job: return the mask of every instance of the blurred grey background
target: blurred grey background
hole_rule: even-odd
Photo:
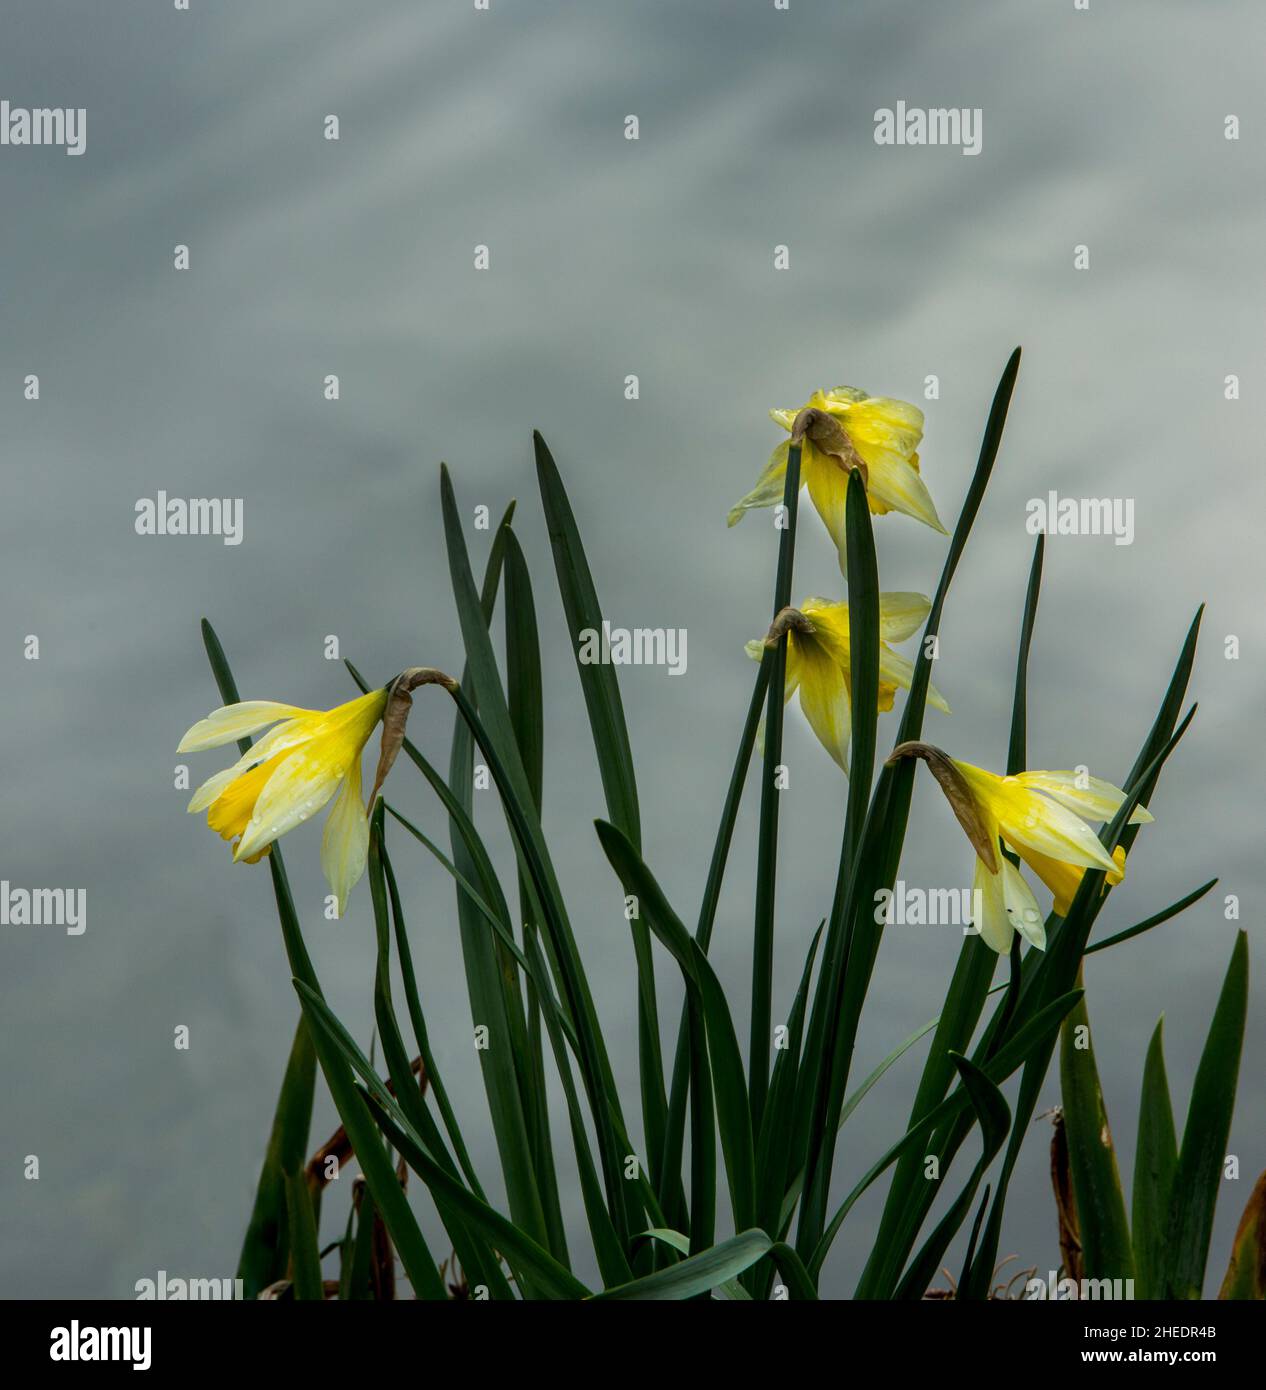
[[[1087,965],[1090,1010],[1115,1138],[1129,1175],[1144,1047],[1161,1012],[1179,1121],[1235,932],[1222,898],[1236,893],[1255,956],[1261,946],[1263,261],[1263,13],[1257,5],[811,3],[490,3],[202,3],[9,2],[0,59],[0,95],[14,105],[86,107],[87,153],[0,147],[0,412],[5,464],[0,528],[2,875],[15,887],[84,887],[88,930],[0,929],[5,1061],[0,1108],[0,1293],[129,1297],[143,1276],[233,1273],[296,1012],[265,870],[236,866],[173,785],[180,761],[198,783],[224,760],[174,755],[182,731],[217,703],[197,619],[215,622],[246,696],[326,706],[354,693],[325,636],[375,678],[415,662],[461,668],[438,510],[438,462],[451,463],[464,516],[519,498],[516,526],[533,565],[548,674],[546,822],[622,1082],[635,1088],[633,960],[617,887],[591,831],[603,807],[535,490],[529,431],[541,428],[567,480],[608,618],[617,625],[688,628],[689,673],[634,667],[620,673],[643,800],[647,855],[682,914],[692,920],[753,673],[742,646],[767,623],[777,537],[762,513],[727,532],[724,519],[781,436],[765,414],[842,381],[925,407],[924,473],[947,525],[957,517],[995,381],[1015,343],[1026,351],[1001,458],[946,611],[937,680],[956,713],[928,716],[927,734],[960,757],[1000,769],[1005,759],[1015,643],[1031,546],[1024,503],[1047,493],[1134,498],[1136,541],[1052,536],[1032,663],[1030,764],[1124,776],[1146,731],[1197,603],[1209,603],[1192,689],[1202,706],[1097,930],[1123,929],[1216,874],[1222,884],[1181,920]],[[809,935],[829,904],[845,785],[794,707],[788,720],[776,1013],[785,1013]],[[457,946],[452,883],[402,843],[397,849],[436,1047],[490,1188],[498,1189]],[[960,944],[954,928],[898,928],[887,933],[863,1024],[855,1078],[937,1010]],[[371,1032],[371,918],[364,883],[342,923],[324,921],[315,827],[285,842],[310,947],[333,1004],[366,1043]],[[1216,1289],[1238,1215],[1266,1158],[1257,987],[1231,1146],[1242,1176],[1224,1184],[1209,1269]],[[1059,1263],[1044,1124],[1034,1124],[1014,1185],[1002,1250],[1045,1272]],[[902,874],[911,885],[968,885],[971,853],[937,792],[920,778]],[[858,1109],[838,1154],[840,1195],[902,1129],[923,1053],[914,1052]],[[756,804],[745,803],[712,953],[745,1014]],[[875,145],[874,111],[897,104],[982,108],[983,152]],[[157,494],[243,498],[245,542],[136,535],[135,503]],[[884,588],[933,591],[946,542],[899,515],[876,525]],[[850,1293],[879,1216],[879,1191],[846,1224],[829,1267],[829,1290]],[[796,593],[841,593],[830,544],[805,506]],[[391,798],[445,841],[443,815],[404,764],[390,781]],[[420,699],[412,734],[443,760],[452,713],[437,696]],[[491,799],[479,819],[504,856],[505,836]],[[675,1018],[675,972],[660,961],[665,1014]],[[312,1144],[336,1123],[322,1091]],[[480,567],[488,536],[467,531]]]

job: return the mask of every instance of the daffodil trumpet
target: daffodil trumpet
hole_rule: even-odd
[[[887,761],[890,766],[903,757],[922,758],[936,779],[977,856],[973,898],[979,905],[980,920],[974,923],[986,944],[1001,955],[1010,950],[1015,931],[1040,950],[1046,947],[1044,917],[1026,881],[1004,850],[1010,851],[1033,870],[1052,893],[1054,914],[1065,917],[1087,869],[1105,871],[1105,886],[1119,884],[1125,876],[1125,850],[1119,846],[1110,854],[1087,822],[1111,820],[1127,797],[1115,785],[1080,771],[1027,771],[1005,777],[954,759],[934,745],[908,741],[895,748]],[[1142,825],[1154,819],[1145,808],[1135,807],[1129,823]]]
[[[375,799],[403,740],[412,688],[436,682],[454,692],[458,683],[433,668],[414,667],[387,685],[329,710],[312,710],[269,701],[246,701],[219,708],[187,730],[177,749],[181,753],[207,750],[268,731],[230,767],[212,776],[196,790],[187,808],[190,813],[206,811],[208,826],[233,844],[233,860],[253,863],[266,856],[277,839],[313,816],[334,799],[322,836],[321,865],[342,914],[351,890],[365,871],[369,837],[367,811],[361,800],[361,756],[376,726],[383,721],[382,749],[369,804]]]
[[[754,488],[729,511],[728,524],[734,526],[747,510],[781,503],[790,445],[798,443],[802,448],[800,478],[835,543],[841,572],[846,568],[846,537],[845,520],[848,472],[858,470],[865,486],[868,505],[872,513],[902,512],[945,535],[945,531],[920,472],[917,448],[922,438],[924,417],[917,407],[894,398],[872,397],[855,387],[838,387],[828,392],[815,392],[806,405],[796,410],[770,410],[770,417],[791,436],[776,448]]]
[[[753,659],[760,660],[765,650],[786,638],[785,702],[798,692],[801,708],[815,735],[844,772],[848,773],[848,750],[851,733],[852,681],[848,603],[810,597],[799,609],[790,606],[778,612],[765,638],[749,642],[745,648]],[[927,597],[917,593],[891,593],[879,595],[880,624],[878,710],[891,710],[897,688],[909,689],[913,678],[913,664],[887,644],[905,640],[921,627],[931,606]],[[929,685],[928,702],[948,714],[950,709],[940,692]]]

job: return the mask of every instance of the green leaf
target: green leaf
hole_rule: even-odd
[[[872,1166],[849,1194],[832,1219],[807,1265],[813,1275],[818,1273],[841,1226],[854,1205],[869,1187],[890,1165],[922,1143],[939,1127],[954,1119],[968,1107],[969,1097],[964,1085],[959,1087],[918,1122]],[[1081,990],[1075,990],[1043,1007],[978,1068],[997,1086],[1053,1039],[1067,1013],[1081,996]]]
[[[1084,1273],[1087,1279],[1129,1280],[1135,1277],[1132,1241],[1113,1142],[1090,1036],[1087,1008],[1083,997],[1064,1021],[1061,1031],[1060,1073],[1064,1122],[1073,1186],[1080,1223]],[[1080,1046],[1082,1028],[1086,1045]]]
[[[537,622],[529,569],[515,533],[507,528],[505,536],[506,607],[505,614],[506,678],[508,712],[538,814],[542,808],[544,745],[543,722],[543,691]],[[530,981],[527,985],[527,1046],[519,1066],[529,1139],[552,1251],[567,1264],[567,1246],[551,1135],[539,1000]],[[525,875],[519,872],[519,919],[524,936],[538,930],[531,887]]]
[[[609,811],[636,845],[639,841],[638,807],[633,769],[614,664],[582,662],[578,635],[587,628],[601,635],[603,629],[599,605],[570,506],[550,452],[538,433],[535,438],[539,477],[564,608],[575,653]],[[638,1018],[640,1089],[648,1162],[661,1197],[666,1190],[658,1167],[664,1149],[667,1103],[650,935],[642,922],[631,923],[638,982]],[[525,616],[533,614],[527,568],[516,540],[508,552],[507,669],[513,685],[512,654],[529,644],[523,622],[510,612],[510,584],[515,585],[516,611],[521,605]],[[535,699],[539,705],[539,663],[533,615],[530,620],[531,661],[519,660],[517,666],[535,670]],[[680,1174],[663,1175],[680,1189]],[[538,756],[534,738],[529,741],[529,756]]]
[[[746,1231],[667,1268],[598,1294],[595,1300],[685,1300],[718,1288],[753,1265],[772,1249],[774,1242],[760,1229]]]
[[[1218,1190],[1222,1176],[1234,1104],[1247,1009],[1248,975],[1247,934],[1239,932],[1193,1085],[1192,1095],[1174,1178],[1162,1287],[1169,1298],[1196,1299],[1201,1298]]]
[[[1039,533],[1035,546],[1026,593],[1018,650],[1007,764],[1007,775],[1015,775],[1027,768],[1027,685],[1028,667],[1042,575],[1045,535]]]
[[[372,814],[367,870],[375,921],[377,954],[374,989],[375,1019],[390,1077],[400,1108],[438,1160],[457,1181],[457,1168],[416,1082],[395,1014],[390,983],[390,917],[394,915],[399,937],[404,938],[402,911],[384,840],[384,804],[379,798]],[[462,1266],[473,1282],[486,1284],[494,1297],[507,1298],[512,1295],[499,1266],[496,1252],[468,1230],[462,1217],[439,1195],[435,1203]],[[531,1292],[530,1281],[524,1275],[525,1291]],[[389,888],[392,912],[388,911]]]
[[[1165,1264],[1164,1244],[1167,1238],[1174,1177],[1178,1159],[1177,1139],[1163,1052],[1163,1017],[1152,1035],[1144,1067],[1132,1196],[1133,1243],[1137,1299],[1150,1300],[1158,1297]]]
[[[324,1291],[316,1227],[311,1194],[306,1177],[302,1172],[286,1172],[284,1180],[293,1272],[293,1295],[296,1300],[309,1301],[323,1301]]]
[[[823,964],[811,1014],[806,1053],[811,1063],[802,1069],[793,1139],[805,1169],[807,1198],[802,1209],[796,1245],[803,1258],[820,1243],[839,1116],[845,1097],[856,1032],[882,934],[873,917],[874,892],[894,883],[906,831],[914,776],[913,760],[903,759],[895,769],[886,767],[880,774],[863,830],[856,865],[842,903],[837,893],[828,928]],[[932,637],[938,634],[947,593],[982,501],[997,455],[1020,360],[1020,348],[1012,353],[995,392],[976,467],[954,533],[925,627],[896,742],[920,738],[930,680]]]
[[[530,1098],[527,1094],[528,1035],[514,962],[499,937],[490,937],[471,902],[458,891],[458,922],[472,1022],[488,1028],[488,1046],[478,1052],[511,1217],[535,1239],[548,1244],[551,1229],[546,1217],[529,1129]],[[473,738],[463,719],[458,717],[451,744],[449,797],[428,777],[449,812],[455,872],[465,881],[477,876],[488,902],[512,935],[504,894],[487,852],[473,825]],[[503,566],[508,570],[517,545],[510,527],[504,520],[494,537],[480,594],[476,600],[467,562],[469,620],[482,633],[480,659],[491,671],[497,698],[502,699],[488,632]],[[467,639],[468,663],[461,680],[478,688]],[[509,739],[518,744],[505,702],[501,703]],[[532,796],[531,781],[524,769],[524,784]],[[516,663],[531,660],[519,650]],[[539,778],[534,793],[539,798]]]
[[[433,1193],[450,1201],[516,1268],[527,1271],[541,1295],[552,1298],[581,1298],[590,1292],[537,1242],[456,1181],[435,1159],[409,1123],[397,1101],[323,999],[300,980],[293,983],[315,1034],[342,1064],[358,1074],[366,1089],[353,1089],[357,1101],[367,1112],[372,1108],[373,1120]],[[381,1156],[382,1147],[375,1134],[375,1144]]]
[[[650,927],[680,966],[687,989],[697,1000],[706,1028],[707,1050],[711,1065],[717,1117],[736,1225],[747,1226],[754,1218],[756,1202],[753,1125],[738,1042],[725,994],[709,962],[671,908],[660,887],[634,847],[615,826],[599,820],[595,824],[603,848],[626,893],[635,896]]]
[[[999,1088],[965,1056],[954,1054],[953,1061],[960,1074],[982,1133],[982,1155],[962,1192],[936,1227],[897,1287],[894,1297],[900,1300],[921,1299],[941,1265],[946,1250],[970,1210],[981,1180],[1006,1138],[1011,1122],[1010,1110]],[[979,1220],[973,1233],[973,1240],[979,1229]]]
[[[801,978],[787,1022],[787,1044],[776,1056],[767,1106],[760,1128],[757,1145],[758,1211],[763,1227],[779,1235],[784,1235],[791,1218],[791,1208],[783,1209],[791,1145],[787,1141],[793,1116],[797,1078],[801,1060],[805,1015],[813,969],[825,924],[823,920],[813,935],[802,969]]]
[[[714,845],[695,935],[701,950],[708,951],[735,824],[768,685],[773,656],[766,656],[758,666],[755,684],[730,779]],[[712,1196],[715,1192],[715,1159],[710,1098],[691,1091],[691,1145],[692,1185],[690,1209],[692,1230],[707,1228],[706,1246],[711,1244]],[[702,1022],[692,1030],[689,1017],[690,1005],[688,999],[683,1005],[678,1031],[667,1117],[664,1156],[660,1169],[666,1176],[681,1172],[688,1084],[692,1071],[692,1037],[698,1037]],[[684,1218],[684,1203],[678,1210],[668,1201],[665,1208],[679,1219]]]
[[[913,1125],[943,1098],[954,1077],[952,1054],[966,1049],[976,1028],[996,969],[996,957],[977,936],[964,939],[937,1029],[927,1057],[908,1123]],[[885,1204],[879,1230],[857,1292],[857,1297],[872,1297],[876,1290],[891,1291],[936,1192],[923,1179],[921,1156],[912,1151],[898,1163]],[[1038,536],[1031,565],[1020,631],[1008,751],[1007,774],[1023,771],[1027,763],[1027,710],[1028,666],[1041,584],[1045,536]]]
[[[237,1277],[243,1280],[244,1297],[254,1299],[262,1289],[285,1276],[290,1249],[286,1233],[287,1208],[285,1186],[286,1174],[301,1174],[304,1168],[314,1096],[316,1056],[306,1025],[300,1014],[277,1103],[273,1124],[260,1176],[255,1201],[238,1264]]]
[[[569,500],[551,453],[538,431],[533,436],[539,486],[553,554],[560,593],[586,705],[609,816],[635,846],[640,845],[640,821],[634,768],[614,665],[605,662],[592,664],[581,661],[582,632],[603,633],[603,616]]]
[[[770,671],[765,718],[764,747],[759,816],[755,894],[748,1077],[750,1082],[752,1119],[758,1127],[764,1111],[770,1065],[778,823],[781,795],[776,786],[777,770],[782,761],[782,745],[787,639],[785,634],[761,664],[769,663]],[[773,617],[790,605],[801,464],[801,446],[795,442],[789,447],[783,501],[787,525],[781,530],[773,605]]]
[[[627,1242],[631,1229],[621,1147],[615,1131],[623,1128],[616,1087],[589,989],[514,736],[486,624],[474,584],[448,468],[441,467],[441,501],[452,584],[466,652],[474,698],[461,685],[451,694],[484,756],[499,793],[515,842],[543,913],[543,923],[559,973],[564,1003],[577,1034],[582,1077],[595,1127],[608,1204],[620,1240]]]
[[[1160,912],[1125,930],[1094,944],[1088,946],[1083,954],[1088,955],[1121,943],[1127,940],[1144,933],[1176,916],[1200,899],[1216,885],[1218,879],[1214,878]]]
[[[846,496],[846,523],[851,707],[850,766],[845,829],[836,894],[842,902],[852,863],[858,849],[872,787],[877,733],[880,641],[879,586],[871,515],[861,472],[855,468],[848,473]]]

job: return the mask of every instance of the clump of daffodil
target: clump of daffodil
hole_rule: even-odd
[[[835,542],[842,572],[845,566],[846,546],[845,515],[849,471],[860,470],[871,512],[880,515],[896,510],[946,534],[919,470],[918,448],[923,432],[924,413],[914,405],[892,398],[872,397],[857,388],[842,386],[825,393],[818,390],[800,410],[770,410],[770,417],[791,435],[775,449],[755,487],[730,510],[727,523],[733,527],[747,510],[775,505],[782,501],[790,444],[801,444],[800,480]]]
[[[814,597],[806,600],[800,609],[788,608],[779,614],[765,639],[746,643],[747,654],[757,660],[785,634],[787,643],[784,700],[799,691],[801,708],[816,736],[846,774],[851,727],[852,683],[848,604]],[[913,664],[888,646],[889,641],[901,642],[918,630],[928,614],[930,602],[923,594],[897,592],[879,595],[880,627],[878,709],[883,712],[892,708],[897,687],[909,689],[913,674]],[[929,686],[928,702],[948,714],[950,709],[936,688]]]
[[[1005,777],[951,758],[931,745],[911,742],[897,746],[888,762],[904,756],[923,757],[977,853],[974,883],[980,919],[975,924],[986,944],[1001,955],[1009,951],[1015,930],[1038,949],[1046,948],[1044,917],[1025,879],[1001,850],[1009,849],[1028,865],[1052,892],[1054,913],[1065,916],[1088,868],[1105,870],[1107,884],[1119,884],[1125,875],[1125,850],[1118,846],[1111,856],[1086,822],[1111,820],[1126,799],[1124,791],[1101,779],[1070,771],[1028,771]],[[1146,809],[1136,806],[1129,823],[1140,824],[1154,820]]]
[[[254,863],[267,854],[276,840],[317,813],[338,793],[322,834],[321,865],[342,913],[351,890],[365,870],[369,837],[367,814],[361,798],[361,760],[363,751],[380,719],[384,725],[382,750],[371,805],[401,743],[411,687],[431,680],[454,686],[450,678],[424,668],[413,668],[388,686],[323,712],[267,701],[246,701],[219,708],[187,730],[177,749],[181,753],[213,749],[273,727],[230,767],[212,776],[196,790],[187,808],[192,813],[206,810],[209,827],[233,843],[233,860]]]

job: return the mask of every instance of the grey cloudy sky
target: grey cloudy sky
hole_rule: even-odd
[[[615,884],[591,832],[602,805],[536,498],[529,431],[541,428],[563,469],[610,620],[689,630],[689,673],[631,668],[622,683],[643,798],[647,857],[685,917],[693,916],[752,675],[741,645],[767,622],[776,537],[760,515],[727,532],[725,510],[750,487],[778,436],[765,413],[841,381],[920,402],[928,413],[922,468],[946,523],[957,516],[995,381],[1015,343],[1026,352],[999,466],[946,611],[937,680],[956,713],[929,716],[927,734],[963,759],[1001,767],[1029,537],[1024,503],[1047,492],[1133,499],[1136,538],[1052,537],[1032,665],[1030,763],[1124,776],[1145,734],[1196,604],[1210,605],[1192,687],[1202,711],[1171,767],[1100,931],[1127,926],[1217,873],[1222,886],[1181,920],[1086,967],[1099,1062],[1125,1171],[1130,1171],[1143,1050],[1162,1011],[1179,1114],[1233,941],[1222,895],[1237,893],[1254,954],[1261,948],[1262,500],[1263,13],[1259,5],[924,3],[525,3],[201,3],[11,0],[0,57],[0,99],[87,108],[87,152],[0,147],[0,415],[5,457],[0,559],[2,873],[13,885],[85,888],[87,932],[4,927],[0,1293],[124,1297],[155,1271],[227,1276],[234,1266],[296,1010],[264,871],[235,867],[172,787],[179,735],[217,702],[197,631],[201,615],[216,623],[245,695],[321,706],[353,693],[323,638],[383,679],[411,662],[461,667],[438,511],[438,462],[450,463],[464,513],[519,497],[516,525],[533,566],[548,669],[546,823],[622,1080],[635,1087],[633,963]],[[793,709],[788,725],[776,998],[785,1010],[810,932],[828,907],[845,784]],[[438,1051],[486,1175],[495,1165],[469,1032],[450,882],[402,848],[399,856]],[[960,944],[953,929],[889,931],[862,1026],[857,1077],[937,1009]],[[319,972],[340,1015],[367,1040],[372,972],[368,894],[361,887],[343,923],[323,921],[316,832],[301,829],[285,849]],[[1266,1153],[1261,1010],[1253,1009],[1232,1145],[1244,1173],[1220,1199],[1211,1278]],[[1044,1271],[1059,1262],[1041,1124],[1018,1168],[1002,1248]],[[902,876],[915,885],[968,884],[969,849],[937,794],[919,780]],[[134,506],[157,493],[244,499],[245,542],[135,535]],[[841,1194],[901,1130],[920,1065],[912,1056],[865,1100],[839,1149]],[[876,146],[873,113],[896,104],[981,108],[983,151]],[[713,951],[725,982],[745,999],[755,804],[745,804]],[[933,590],[945,542],[906,517],[876,525],[884,588]],[[830,543],[807,507],[797,559],[797,593],[841,593]],[[878,1201],[859,1204],[836,1246],[827,1287],[850,1292],[877,1222]],[[445,828],[419,779],[401,767],[391,797],[438,834]],[[414,734],[442,759],[452,722],[439,700],[420,700]],[[24,1155],[40,1155],[39,1183],[22,1180]],[[340,115],[339,143],[321,138],[326,113]],[[313,1143],[336,1122],[321,1098]],[[322,399],[325,374],[340,375],[341,400]],[[505,852],[491,805],[480,820]]]

